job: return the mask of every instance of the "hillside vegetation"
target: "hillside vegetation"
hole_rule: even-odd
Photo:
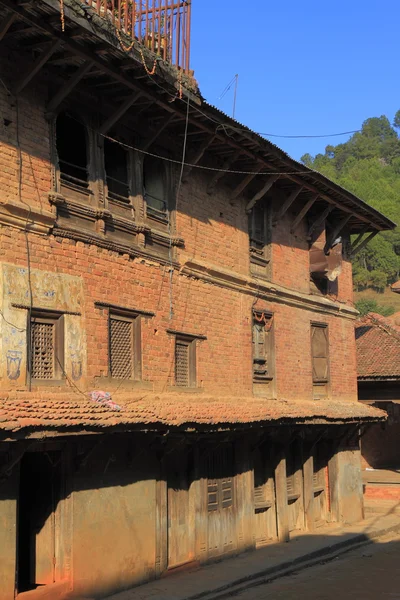
[[[356,133],[345,143],[327,146],[324,154],[319,154],[314,157],[306,153],[301,159],[304,164],[322,173],[359,197],[400,225],[400,110],[396,113],[392,125],[386,116],[370,118],[363,123],[361,131]],[[379,234],[354,258],[354,285],[357,292],[365,291],[363,295],[374,296],[376,292],[384,292],[388,284],[400,278],[400,226],[396,230]]]

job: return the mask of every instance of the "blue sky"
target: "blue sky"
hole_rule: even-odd
[[[236,118],[258,132],[295,135],[317,135],[358,129],[366,118],[385,114],[392,120],[395,112],[400,108],[400,37],[399,32],[400,0],[336,0],[329,2],[322,0],[277,0],[192,0],[192,36],[191,65],[206,100],[232,115],[233,89],[220,101],[219,96],[235,73],[239,73],[239,80]],[[296,159],[306,152],[313,154],[324,151],[326,145],[344,142],[348,137],[292,140],[276,138],[269,138]]]

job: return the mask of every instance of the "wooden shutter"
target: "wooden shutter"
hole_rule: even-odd
[[[251,246],[259,249],[263,249],[266,242],[265,228],[265,209],[263,204],[256,204],[253,208],[251,213],[249,217],[250,239],[250,244]]]
[[[311,337],[312,349],[313,377],[313,382],[322,382],[324,383],[328,381],[329,366],[328,359],[329,355],[328,334],[328,326],[312,325]]]
[[[34,379],[43,379],[45,380],[54,379],[55,373],[55,335],[56,329],[55,322],[49,320],[33,318],[31,322],[31,377]]]
[[[253,380],[256,382],[260,382],[272,379],[271,360],[271,333],[270,329],[272,317],[268,317],[267,324],[264,320],[259,321],[255,313],[253,316],[253,328],[252,332],[253,352]]]
[[[111,377],[119,379],[128,379],[132,378],[133,372],[133,320],[114,315],[110,315],[110,363]]]
[[[216,449],[210,452],[207,458],[207,504],[209,512],[230,508],[233,504],[233,487],[234,483],[233,472],[233,454],[231,446]]]

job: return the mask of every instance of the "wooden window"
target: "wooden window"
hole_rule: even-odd
[[[259,201],[252,209],[249,215],[249,231],[250,253],[250,259],[252,271],[256,273],[265,274],[266,268],[269,263],[269,256],[268,252],[269,244],[269,233],[270,229],[268,205],[266,201]]]
[[[125,204],[130,204],[130,199],[129,179],[128,170],[128,152],[120,145],[105,138],[104,143],[104,158],[108,196],[111,200]]]
[[[32,312],[30,320],[30,342],[28,354],[29,356],[28,366],[30,378],[34,380],[60,380],[64,375],[64,320],[62,315],[51,314],[47,314]]]
[[[141,379],[141,341],[140,316],[135,316],[110,312],[109,317],[109,364],[110,374],[112,378],[122,380]]]
[[[61,192],[74,196],[88,195],[89,182],[88,181],[88,152],[87,133],[84,125],[75,118],[65,113],[60,113],[56,122],[56,143],[59,171]]]
[[[328,392],[329,378],[329,349],[328,326],[325,324],[315,323],[311,325],[311,339],[312,361],[313,381],[314,397],[317,398],[326,396]]]
[[[261,512],[273,505],[274,501],[274,484],[272,476],[265,462],[265,457],[258,448],[253,451],[254,482],[254,504],[256,512]]]
[[[168,215],[167,186],[167,176],[165,166],[162,160],[151,156],[146,156],[143,165],[143,177],[144,197],[146,205],[146,211],[147,215],[165,221]]]
[[[234,499],[233,455],[233,450],[231,446],[227,445],[211,451],[207,457],[207,502],[208,512],[211,512],[232,507]]]
[[[273,317],[271,313],[253,311],[252,335],[253,357],[253,387],[255,393],[265,394],[267,388],[271,388],[270,390],[272,394],[272,384],[274,376],[274,360],[273,353],[274,349],[273,336]]]
[[[299,467],[298,444],[292,443],[288,448],[286,456],[286,471],[287,493],[289,502],[296,500],[300,497],[300,485],[299,472],[298,474]]]
[[[182,336],[176,336],[175,341],[175,385],[179,387],[196,387],[196,342],[193,338]]]

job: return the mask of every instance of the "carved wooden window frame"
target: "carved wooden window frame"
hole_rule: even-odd
[[[327,323],[319,322],[311,322],[310,333],[311,358],[312,370],[313,394],[314,399],[326,398],[329,394],[330,388],[330,355],[329,332],[329,327]],[[326,350],[323,354],[324,356],[315,356],[322,353],[316,349],[314,340],[316,333],[322,331],[323,331],[326,345]],[[318,376],[319,367],[317,367],[316,360],[322,360],[326,361],[326,375],[322,377]]]
[[[110,309],[108,312],[108,363],[109,379],[115,382],[122,381],[142,381],[142,370],[141,315],[130,311],[126,311],[119,309]],[[131,357],[131,370],[130,377],[117,377],[113,376],[112,367],[113,360],[112,357],[112,320],[127,322],[131,323],[132,331],[131,335],[132,337],[129,350]]]
[[[174,207],[172,206],[171,177],[170,169],[163,159],[147,155],[143,155],[141,163],[141,173],[142,177],[141,182],[144,211],[145,217],[149,222],[153,222],[156,227],[160,225],[163,229],[170,224],[171,216]],[[157,199],[160,201],[164,201],[166,208],[164,213],[148,205],[146,198],[147,195],[145,187],[145,175],[146,161],[152,161],[158,161],[162,169],[162,175],[163,191],[165,196],[165,200]]]
[[[45,311],[38,309],[28,310],[27,317],[28,324],[27,327],[27,373],[28,381],[39,384],[53,384],[65,380],[65,351],[64,347],[65,343],[65,322],[63,313],[51,311]],[[52,327],[53,333],[53,345],[52,349],[53,377],[35,377],[33,365],[33,344],[34,324],[45,324]]]
[[[249,248],[250,258],[250,269],[252,273],[259,275],[269,276],[269,267],[271,259],[271,236],[272,226],[270,204],[268,198],[258,201],[252,208],[248,215]],[[261,235],[258,234],[260,225],[257,225],[257,218],[262,219],[261,230]]]
[[[253,390],[256,395],[272,397],[274,392],[275,380],[275,351],[274,328],[274,316],[272,312],[252,309],[252,316],[251,324],[252,346],[252,374]],[[260,336],[262,332],[257,330],[263,327],[264,341],[260,342]],[[263,343],[264,348],[260,354],[259,349]]]

